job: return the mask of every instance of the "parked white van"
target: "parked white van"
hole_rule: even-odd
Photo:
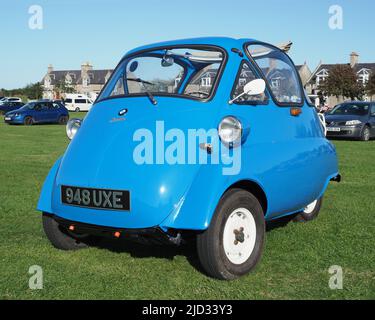
[[[65,106],[69,111],[77,111],[75,112],[84,111],[89,111],[92,106],[93,102],[94,101],[87,96],[88,95],[80,94],[67,94],[64,100]]]

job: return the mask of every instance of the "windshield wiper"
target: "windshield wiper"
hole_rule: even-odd
[[[146,84],[150,85],[154,85],[154,84],[148,81],[144,80],[140,78],[128,78],[125,80],[141,83],[145,91],[145,92],[153,105],[156,105],[157,103],[157,101],[151,93],[152,92],[148,91],[145,85]]]

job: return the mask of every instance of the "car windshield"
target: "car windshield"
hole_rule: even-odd
[[[337,106],[328,114],[333,115],[349,115],[364,116],[368,114],[369,109],[369,105],[365,104],[342,104]]]
[[[34,109],[35,105],[36,107],[36,102],[30,102],[32,103],[28,103],[24,105],[24,106],[19,109],[22,110],[26,110],[31,109],[29,110]]]
[[[174,96],[187,97],[197,99],[206,99],[211,96],[217,84],[218,77],[222,67],[224,58],[224,52],[218,50],[210,47],[202,47],[196,48],[183,47],[179,48],[164,48],[140,53],[124,59],[115,70],[113,75],[99,96],[98,101],[110,97],[139,96],[148,96],[153,99],[152,95],[159,96]]]

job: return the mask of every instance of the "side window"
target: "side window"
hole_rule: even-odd
[[[259,78],[253,71],[248,62],[243,61],[238,72],[232,92],[231,99],[233,99],[243,93],[244,87],[247,83]],[[265,103],[269,100],[264,92],[263,94],[255,96],[248,95],[246,94],[239,98],[233,103],[240,104],[260,104]]]
[[[184,90],[184,94],[201,97],[202,98],[206,98],[209,96],[214,84],[217,77],[218,71],[220,67],[220,63],[212,63],[195,73],[191,80],[189,82]],[[183,75],[181,74],[178,79],[181,79]]]
[[[375,116],[375,104],[372,104],[371,109],[371,116]]]
[[[64,102],[67,103],[72,103],[72,99],[65,99]]]
[[[50,104],[48,103],[42,103],[41,106],[41,110],[44,111],[45,111],[49,110]]]
[[[247,47],[248,52],[260,68],[270,87],[273,95],[277,103],[286,105],[295,104],[302,104],[303,98],[302,90],[300,84],[299,76],[293,64],[287,55],[279,49],[264,45],[250,45]]]
[[[117,96],[124,95],[125,93],[124,86],[124,82],[123,77],[120,77],[116,83],[116,84],[110,95],[111,96]]]

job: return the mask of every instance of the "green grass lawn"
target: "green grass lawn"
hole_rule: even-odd
[[[375,142],[335,141],[338,151],[343,182],[339,184],[331,183],[328,189],[320,216],[317,220],[304,224],[289,223],[285,226],[268,231],[264,257],[254,272],[236,281],[225,282],[212,279],[204,275],[200,270],[193,245],[179,248],[141,246],[132,243],[107,240],[101,248],[93,248],[72,252],[59,251],[53,248],[44,235],[41,224],[41,215],[35,208],[44,179],[53,163],[64,151],[68,143],[63,125],[44,125],[28,127],[0,124],[0,252],[1,266],[0,299],[207,299],[375,299]],[[28,285],[29,277],[28,270],[31,265],[40,265],[44,272],[44,290],[29,290]],[[344,271],[343,290],[331,290],[328,285],[329,277],[328,268],[332,265],[340,265]]]

